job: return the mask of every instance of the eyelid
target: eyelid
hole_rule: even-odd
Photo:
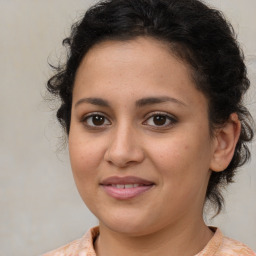
[[[86,114],[84,114],[81,116],[81,120],[82,120],[95,115],[98,115],[106,117],[108,120],[109,118],[108,117],[104,112],[94,111],[95,112],[90,112]]]
[[[145,115],[144,118],[146,119],[152,117],[152,116],[161,115],[169,117],[169,118],[174,120],[178,120],[176,116],[167,112],[163,111],[154,111],[152,112],[151,112]]]
[[[87,114],[86,114],[81,117],[81,121],[86,127],[94,129],[100,129],[105,127],[113,123],[110,120],[110,119],[105,113],[101,112],[91,112]],[[88,125],[85,121],[91,117],[96,116],[98,115],[104,117],[107,121],[108,119],[109,124],[106,125],[106,124],[98,126]]]
[[[151,118],[152,118],[159,115],[160,116],[164,116],[170,120],[171,122],[171,124],[167,125],[159,126],[155,125],[155,126],[150,125],[151,127],[155,127],[159,129],[167,128],[174,125],[174,124],[178,122],[178,119],[172,114],[166,112],[156,111],[155,112],[151,112],[145,116],[145,120],[146,119],[143,123],[144,124]]]

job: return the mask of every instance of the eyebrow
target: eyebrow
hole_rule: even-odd
[[[109,102],[101,98],[83,98],[79,100],[78,100],[75,105],[75,107],[76,107],[81,104],[84,103],[88,103],[94,105],[105,107],[109,107],[111,105],[108,103]]]
[[[135,102],[137,107],[142,107],[148,105],[158,104],[161,103],[170,102],[186,106],[187,105],[183,102],[175,98],[170,97],[166,96],[161,96],[163,97],[151,97],[143,98]]]
[[[136,107],[143,107],[148,105],[152,105],[161,103],[170,102],[185,106],[186,106],[186,104],[178,99],[166,96],[161,96],[163,97],[149,97],[140,99],[135,102]],[[94,105],[105,107],[110,107],[110,105],[108,101],[101,98],[94,98],[88,97],[90,98],[83,98],[77,101],[75,105],[75,107],[83,103],[88,103]]]

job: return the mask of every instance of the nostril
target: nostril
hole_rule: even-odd
[[[143,161],[144,157],[144,156],[143,152],[138,152],[133,151],[122,153],[120,151],[118,152],[109,151],[105,153],[104,159],[105,161],[112,165],[114,165],[120,168],[122,168],[136,164],[137,164]]]

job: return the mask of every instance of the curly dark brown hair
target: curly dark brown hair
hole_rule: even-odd
[[[237,168],[245,163],[250,157],[250,153],[246,144],[253,139],[252,120],[250,114],[242,102],[243,96],[248,89],[250,84],[247,75],[243,54],[237,42],[233,28],[219,11],[209,7],[197,0],[109,0],[100,2],[89,9],[81,20],[73,25],[70,37],[63,40],[63,44],[67,47],[68,54],[66,64],[54,68],[56,72],[54,76],[50,78],[47,84],[48,91],[61,99],[61,104],[57,112],[57,117],[67,134],[69,134],[71,116],[72,94],[76,72],[84,56],[94,45],[107,40],[130,40],[140,36],[148,36],[168,43],[172,52],[186,63],[190,65],[194,80],[198,90],[202,91],[209,101],[209,121],[212,132],[216,126],[224,124],[229,118],[232,113],[237,113],[242,126],[240,137],[232,160],[226,169],[221,172],[212,172],[207,189],[206,198],[215,205],[218,214],[222,208],[224,201],[221,191],[222,187],[233,181],[233,177]]]

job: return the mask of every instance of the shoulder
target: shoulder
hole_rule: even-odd
[[[232,238],[223,237],[223,241],[220,247],[220,256],[237,256],[256,256],[256,253],[254,252],[248,247],[244,244],[238,241],[231,239]]]
[[[59,248],[42,255],[43,256],[76,256],[80,255],[85,256],[96,256],[93,246],[93,242],[98,235],[99,231],[98,227],[93,227],[95,228],[90,229],[82,238],[75,240]]]
[[[212,227],[209,228],[214,232],[214,234],[212,238],[201,252],[196,255],[197,256],[249,256],[256,256],[256,253],[252,251],[249,247],[242,243],[232,239],[224,236],[220,230],[220,229]]]

